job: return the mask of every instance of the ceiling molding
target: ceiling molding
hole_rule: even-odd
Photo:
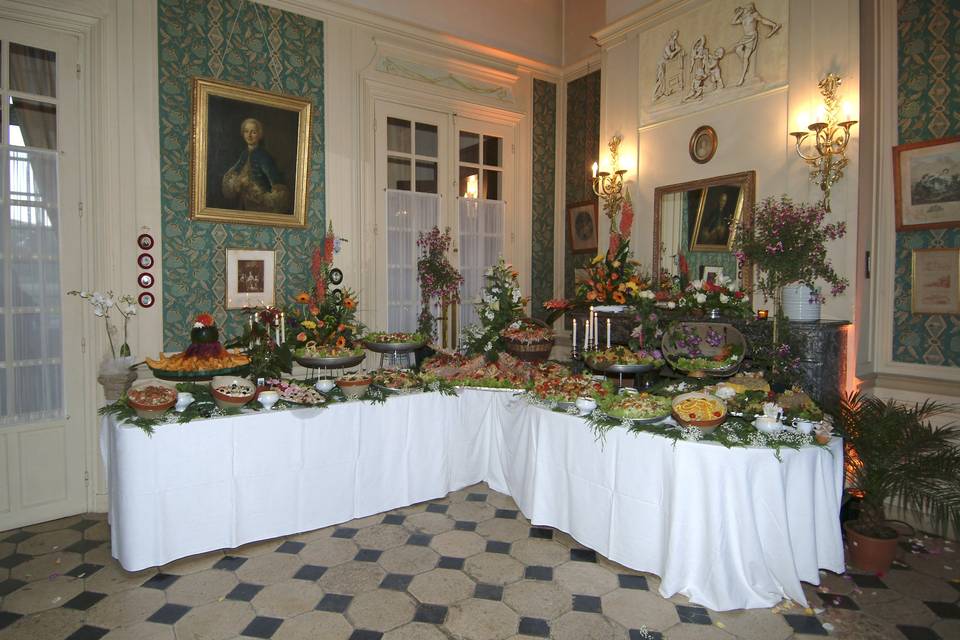
[[[708,0],[656,0],[644,7],[616,21],[597,31],[591,35],[598,45],[604,47],[614,44],[634,31],[648,28],[704,4]]]

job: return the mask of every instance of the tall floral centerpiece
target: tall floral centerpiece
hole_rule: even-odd
[[[127,294],[116,295],[113,291],[102,292],[96,291],[69,291],[68,295],[78,296],[89,304],[96,317],[103,319],[111,354],[104,358],[99,367],[98,380],[103,386],[106,399],[110,402],[114,402],[125,393],[137,376],[130,368],[134,361],[128,342],[128,328],[130,319],[136,315],[137,309],[134,296]],[[110,313],[115,310],[122,319],[122,342],[118,349],[115,342],[115,337],[119,340],[119,331],[112,321]]]
[[[518,281],[518,272],[502,258],[485,272],[485,283],[479,302],[475,305],[480,322],[464,329],[463,338],[466,351],[469,355],[485,354],[489,360],[496,360],[498,355],[505,347],[501,333],[511,325],[523,317],[523,309],[526,302],[521,293]]]
[[[742,269],[746,263],[754,264],[759,270],[758,286],[767,297],[774,300],[777,318],[782,315],[783,288],[801,286],[808,289],[806,294],[811,303],[822,303],[825,299],[817,285],[821,280],[830,285],[830,294],[836,297],[848,287],[848,281],[837,274],[827,256],[826,242],[843,238],[846,232],[845,222],[823,224],[827,211],[823,204],[795,204],[785,195],[778,199],[770,198],[763,201],[750,222],[741,224],[735,239],[735,254]]]
[[[441,233],[437,226],[430,231],[419,235],[417,243],[420,253],[417,263],[419,284],[421,295],[421,309],[418,319],[418,333],[431,338],[436,336],[436,319],[431,312],[431,303],[437,303],[442,309],[448,305],[460,303],[460,288],[463,282],[463,277],[447,258],[452,240],[448,229]]]

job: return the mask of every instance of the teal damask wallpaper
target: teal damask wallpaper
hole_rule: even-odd
[[[224,337],[238,334],[245,317],[238,311],[225,311],[225,249],[273,249],[276,253],[276,303],[283,304],[312,283],[309,268],[312,251],[323,234],[325,222],[324,145],[323,22],[243,0],[158,0],[160,133],[164,350],[178,350],[187,346],[193,315],[206,310],[215,316]],[[191,79],[197,75],[310,99],[313,104],[313,117],[308,202],[308,228],[294,229],[194,222],[189,219],[189,185],[191,114]]]
[[[564,210],[564,225],[566,225],[566,207],[595,198],[592,188],[591,164],[596,161],[600,148],[600,104],[601,72],[598,70],[568,83],[567,87],[565,184],[566,188],[566,206]],[[572,254],[565,239],[564,293],[568,299],[574,296],[574,270],[587,265],[594,256],[586,254]],[[609,232],[601,210],[598,233],[604,234]]]
[[[553,297],[554,239],[555,220],[556,144],[557,85],[551,82],[533,79],[533,125],[532,174],[533,178],[532,221],[531,310],[533,317],[542,319],[547,315],[541,304]]]
[[[960,86],[956,83],[960,74],[960,11],[955,0],[900,0],[898,7],[899,67],[898,110],[900,143],[910,143],[960,134]],[[919,248],[960,246],[960,228],[927,230],[897,234],[896,249],[893,355],[895,361],[955,367],[960,365],[960,315],[911,314],[911,251]]]

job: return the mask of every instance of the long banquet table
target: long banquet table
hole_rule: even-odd
[[[769,448],[725,448],[715,443],[674,441],[661,436],[612,429],[601,444],[580,418],[549,411],[504,392],[463,389],[457,397],[423,393],[392,397],[384,404],[349,402],[328,407],[253,413],[158,427],[151,438],[135,427],[105,417],[100,445],[108,471],[112,552],[126,570],[135,571],[194,554],[319,528],[432,499],[483,480],[494,490],[511,495],[530,522],[563,530],[582,544],[627,567],[661,576],[660,595],[682,594],[694,602],[716,610],[774,606],[785,596],[806,606],[801,581],[819,584],[819,569],[843,572],[844,558],[838,517],[843,483],[841,442],[835,438],[828,447],[781,451],[780,461]]]

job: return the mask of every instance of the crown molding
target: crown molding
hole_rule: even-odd
[[[450,53],[482,59],[483,64],[501,68],[506,72],[511,66],[514,71],[538,72],[555,76],[561,76],[561,68],[555,65],[471,41],[391,17],[339,3],[334,0],[255,0],[260,4],[277,8],[317,19],[335,19],[420,42],[425,42]]]
[[[681,14],[706,3],[707,0],[655,0],[655,1],[595,32],[591,36],[599,46],[606,47],[624,38],[632,32],[649,27]]]

